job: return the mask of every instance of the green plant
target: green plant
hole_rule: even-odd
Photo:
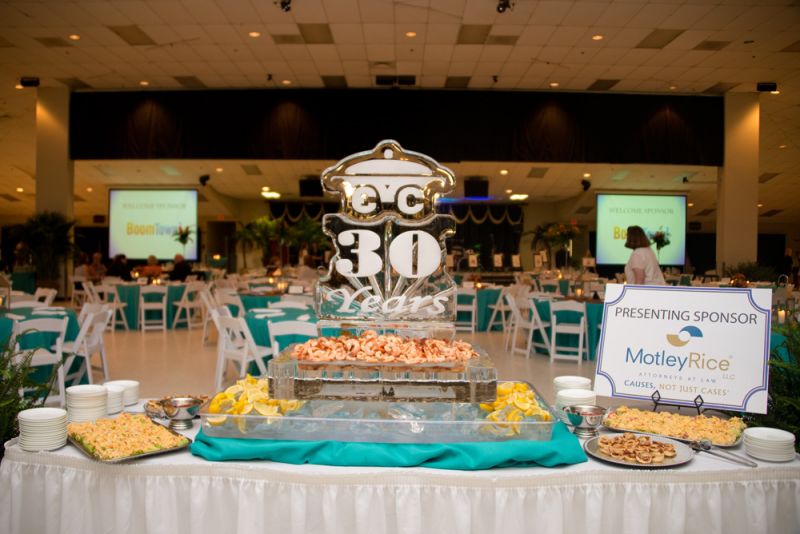
[[[796,438],[795,443],[796,450],[800,451],[800,399],[797,394],[800,390],[800,324],[794,320],[784,325],[776,326],[774,331],[784,336],[786,342],[772,350],[769,364],[770,368],[767,414],[746,414],[745,420],[749,426],[765,426],[779,428],[794,434]]]
[[[173,234],[174,239],[178,242],[185,247],[188,243],[193,241],[191,236],[193,232],[190,226],[183,227],[179,225]]]
[[[56,370],[55,366],[49,379],[42,383],[32,381],[31,376],[34,370],[31,365],[33,351],[27,351],[19,354],[14,351],[15,343],[14,339],[9,338],[0,348],[0,439],[4,442],[18,435],[17,415],[20,411],[43,404],[51,390],[56,377]],[[29,393],[22,397],[18,391],[23,388],[30,389]],[[4,450],[0,447],[0,458]]]
[[[311,246],[316,244],[320,250],[330,248],[331,244],[331,240],[323,231],[321,222],[310,217],[304,214],[301,218],[290,226],[287,231],[287,243],[291,246],[300,246],[304,244]]]
[[[656,247],[659,252],[663,248],[671,243],[670,238],[670,233],[662,230],[657,231],[649,234],[650,239],[656,244]]]
[[[755,262],[744,262],[732,266],[726,267],[723,274],[728,277],[732,277],[738,274],[744,275],[745,279],[749,281],[774,281],[776,278],[775,270],[771,267],[760,265]]]
[[[75,248],[70,235],[73,227],[77,223],[60,213],[44,211],[30,217],[20,228],[18,237],[27,247],[36,270],[39,283],[51,283],[59,278],[60,270],[64,260],[73,253]]]

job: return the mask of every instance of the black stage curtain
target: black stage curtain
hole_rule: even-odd
[[[409,149],[423,152],[445,162],[466,160],[493,161],[591,162],[721,165],[723,156],[723,97],[707,96],[421,90],[220,90],[212,91],[82,92],[72,94],[70,124],[71,157],[77,159],[227,158],[232,159],[337,159],[372,147],[382,139],[393,138]]]
[[[480,266],[485,270],[493,270],[493,254],[504,254],[503,264],[508,267],[511,263],[511,255],[519,253],[519,245],[523,227],[523,208],[519,205],[475,204],[438,205],[437,212],[452,214],[456,219],[456,233],[454,237],[448,240],[448,248],[451,252],[455,248],[478,250]]]

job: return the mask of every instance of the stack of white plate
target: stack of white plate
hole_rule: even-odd
[[[126,407],[137,403],[139,399],[139,382],[134,380],[115,380],[106,382],[105,385],[113,385],[123,387],[123,402]]]
[[[579,376],[574,376],[564,375],[556,377],[553,381],[554,394],[558,394],[560,390],[571,389],[579,389],[592,390],[592,382],[590,378]]]
[[[67,410],[69,421],[74,422],[94,421],[107,415],[107,391],[105,387],[100,385],[79,385],[77,386],[72,386],[66,389]]]
[[[23,450],[30,451],[50,451],[60,448],[66,443],[67,435],[67,412],[59,408],[43,408],[34,408],[18,412],[18,420],[20,432],[18,443]]]
[[[108,414],[115,414],[121,412],[124,406],[123,397],[124,388],[120,386],[111,384],[106,384],[105,386],[107,390],[107,410]]]
[[[564,423],[569,423],[564,410],[565,406],[578,405],[596,405],[596,395],[593,391],[585,389],[561,389],[556,395],[555,410]]]
[[[795,448],[794,450],[795,436],[791,433],[777,428],[761,427],[752,427],[745,430],[743,440],[745,451],[748,455],[761,460],[777,462],[792,461],[795,456]]]

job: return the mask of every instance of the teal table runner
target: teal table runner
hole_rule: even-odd
[[[241,294],[239,295],[246,312],[255,308],[267,308],[269,303],[280,301],[281,296],[273,295],[263,295]],[[235,315],[235,310],[231,308],[231,312]]]
[[[551,441],[529,441],[517,440],[498,442],[481,442],[426,444],[367,443],[326,441],[283,441],[208,437],[200,430],[191,446],[191,453],[211,461],[266,460],[291,464],[309,464],[343,466],[396,467],[411,467],[415,466],[453,470],[482,470],[500,467],[558,466],[586,462],[587,458],[579,441],[562,422],[556,422]]]

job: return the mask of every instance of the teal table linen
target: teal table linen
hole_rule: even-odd
[[[602,324],[603,308],[603,303],[586,303],[587,329],[587,338],[588,358],[595,361],[597,349],[599,343],[600,331],[598,327]],[[546,300],[536,300],[537,311],[541,319],[547,323],[550,319],[550,302]],[[577,322],[577,313],[573,312],[559,312],[559,319],[568,322]],[[537,341],[541,340],[540,336],[537,331],[534,335]],[[577,346],[577,340],[571,335],[571,341],[574,341],[574,346]],[[546,329],[548,337],[550,334],[549,328]]]
[[[588,461],[579,441],[562,422],[556,422],[551,441],[532,441],[516,440],[497,442],[477,442],[426,444],[369,443],[326,441],[296,441],[220,438],[210,437],[200,431],[191,446],[191,453],[211,461],[266,460],[291,464],[309,464],[343,466],[397,467],[422,467],[451,470],[481,470],[504,467],[526,467],[539,466],[550,467],[580,463]]]
[[[126,304],[124,311],[128,325],[131,330],[137,330],[139,327],[139,304],[140,286],[135,284],[121,284],[117,286],[120,300]],[[177,308],[174,303],[180,302],[186,287],[183,283],[178,285],[167,285],[167,301],[166,306],[167,328],[171,329]],[[146,295],[146,300],[150,301],[154,301],[158,298],[157,295]],[[118,319],[117,324],[117,328],[124,328]],[[178,327],[185,327],[185,322],[179,323]],[[156,314],[160,312],[148,311],[147,314]]]
[[[268,322],[296,321],[303,316],[306,322],[317,323],[317,318],[312,308],[299,309],[287,308],[281,310],[284,315],[263,317],[258,312],[248,311],[245,315],[245,320],[256,344],[262,346],[267,347],[271,347]],[[278,337],[278,342],[281,347],[286,347],[295,343],[301,343],[307,340],[304,336],[282,336]],[[249,367],[249,373],[255,376],[260,374],[257,365],[252,361]],[[264,359],[265,366],[271,356]]]

